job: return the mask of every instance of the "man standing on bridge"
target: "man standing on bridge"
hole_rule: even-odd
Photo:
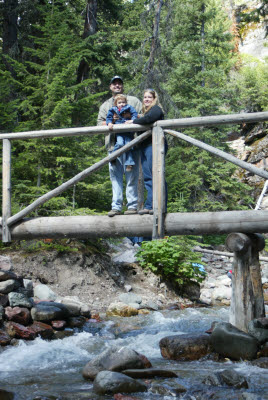
[[[109,163],[109,168],[110,178],[112,185],[112,190],[113,194],[111,211],[109,211],[108,216],[111,217],[122,213],[123,197],[123,177],[125,172],[126,180],[126,190],[127,206],[128,210],[124,214],[128,215],[137,213],[138,199],[138,189],[139,167],[139,152],[137,149],[133,149],[133,157],[135,164],[130,172],[125,170],[125,159],[126,155],[125,153],[118,157],[115,162]],[[118,76],[114,76],[110,82],[110,89],[113,96],[103,103],[100,107],[97,121],[97,125],[106,125],[106,118],[109,109],[114,106],[114,97],[118,94],[122,94],[124,90],[122,77]],[[105,144],[109,154],[113,150],[116,140],[115,132],[110,132],[105,138]],[[127,96],[127,103],[134,107],[139,115],[141,112],[142,104],[135,96]]]

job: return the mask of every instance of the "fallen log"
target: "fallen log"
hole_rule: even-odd
[[[193,249],[194,252],[200,252],[205,254],[220,255],[227,257],[233,257],[234,255],[234,253],[230,252],[220,251],[216,250],[212,250],[206,249],[198,246]],[[259,259],[260,261],[264,261],[268,262],[268,257],[264,257],[260,256]]]
[[[152,236],[153,222],[153,215],[137,215],[121,215],[111,218],[99,215],[89,216],[41,217],[29,219],[25,219],[10,227],[11,239],[56,238],[98,238],[113,237]],[[268,233],[268,211],[258,211],[251,210],[247,211],[235,211],[192,213],[171,213],[166,215],[164,226],[164,231],[165,235],[189,235],[212,234],[222,234],[234,232],[255,233]]]

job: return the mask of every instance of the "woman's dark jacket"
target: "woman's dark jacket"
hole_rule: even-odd
[[[140,118],[136,118],[133,122],[135,124],[145,125],[153,123],[157,121],[158,120],[163,120],[164,118],[164,114],[162,108],[157,105],[154,105],[144,116]],[[152,144],[152,138],[150,135],[150,137],[144,140],[141,144],[142,147],[144,147]]]

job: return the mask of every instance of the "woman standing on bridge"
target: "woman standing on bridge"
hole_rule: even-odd
[[[153,214],[153,192],[152,169],[152,135],[150,137],[144,140],[140,145],[141,160],[144,179],[144,183],[147,194],[147,198],[144,205],[144,208],[139,211],[139,214]],[[158,120],[164,119],[164,115],[163,110],[159,102],[158,96],[155,90],[151,89],[146,89],[143,96],[142,109],[143,117],[137,118],[136,119],[127,121],[126,123],[132,123],[142,125],[152,124]],[[165,153],[167,150],[167,143],[165,140]],[[167,198],[167,189],[166,191],[166,200]]]

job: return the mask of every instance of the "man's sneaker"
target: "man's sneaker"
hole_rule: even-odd
[[[137,209],[129,209],[123,213],[125,214],[123,215],[128,215],[137,214]]]
[[[120,215],[123,213],[119,210],[113,209],[109,211],[107,215],[110,217],[114,217],[116,215]]]
[[[140,211],[138,213],[141,215],[147,214],[151,213],[149,212],[154,210],[151,210],[150,210],[145,208],[145,209],[138,210]]]

